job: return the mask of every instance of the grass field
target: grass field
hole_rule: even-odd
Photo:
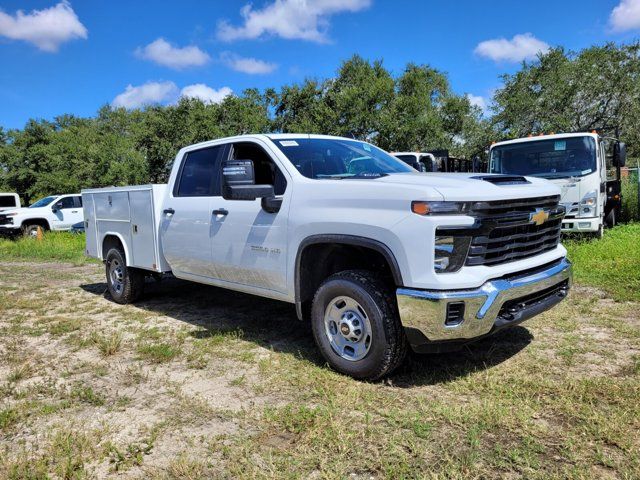
[[[569,241],[567,245],[576,267],[577,284],[566,302],[527,323],[477,343],[457,353],[411,357],[403,368],[383,383],[358,382],[328,370],[316,351],[309,330],[297,321],[293,308],[286,304],[171,279],[158,283],[149,281],[144,298],[134,306],[119,306],[105,296],[103,266],[82,260],[82,237],[48,235],[43,242],[0,243],[0,478],[162,478],[243,477],[274,478],[640,478],[640,328],[638,286],[637,224],[610,230],[602,242]]]
[[[45,234],[42,242],[31,238],[21,236],[13,238],[0,237],[0,259],[52,261],[63,261],[78,264],[86,263],[92,261],[84,255],[85,236],[82,234],[72,234],[68,232],[56,232]]]

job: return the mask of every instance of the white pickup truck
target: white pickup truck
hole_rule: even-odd
[[[54,195],[42,198],[26,208],[14,208],[0,211],[0,234],[13,234],[22,233],[29,236],[35,236],[39,228],[46,230],[64,231],[70,230],[72,225],[83,221],[84,217],[82,205],[82,198],[80,194],[68,194],[66,195]]]
[[[463,344],[516,324],[552,307],[565,297],[571,284],[571,266],[559,241],[564,208],[559,203],[559,188],[546,180],[516,176],[465,174],[422,174],[369,143],[342,138],[303,134],[244,135],[184,147],[177,156],[167,184],[83,190],[87,255],[104,260],[109,293],[117,303],[134,302],[142,293],[146,275],[167,272],[184,279],[294,303],[300,319],[310,320],[317,345],[327,362],[340,372],[362,379],[377,379],[388,374],[402,362],[408,346],[422,353],[446,344]]]

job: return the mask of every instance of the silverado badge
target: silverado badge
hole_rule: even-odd
[[[549,212],[543,209],[539,208],[537,208],[535,212],[531,213],[529,218],[531,222],[538,226],[542,225],[548,220],[549,216]]]

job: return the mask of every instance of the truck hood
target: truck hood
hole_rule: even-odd
[[[560,188],[549,181],[541,178],[525,177],[528,183],[508,184],[492,183],[491,178],[500,178],[500,175],[495,175],[476,173],[396,173],[374,180],[382,183],[395,184],[399,186],[416,187],[422,186],[436,190],[447,201],[467,201],[513,199],[547,196],[560,194]]]
[[[5,215],[7,214],[14,213],[18,215],[25,214],[36,214],[42,210],[39,208],[32,208],[22,207],[18,208],[12,207],[14,208],[10,208],[4,209],[5,210],[0,209],[0,213]]]

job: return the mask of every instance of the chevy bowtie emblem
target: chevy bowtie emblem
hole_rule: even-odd
[[[535,225],[539,226],[543,224],[548,220],[549,216],[549,212],[543,209],[538,208],[536,211],[530,214],[530,221],[534,223]]]

